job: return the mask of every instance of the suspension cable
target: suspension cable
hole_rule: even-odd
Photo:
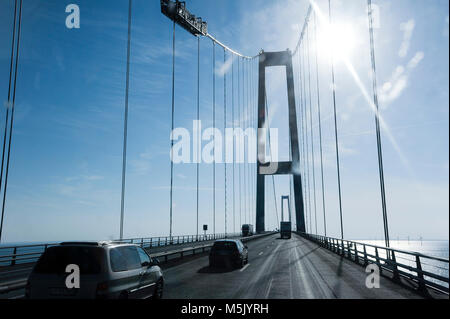
[[[249,60],[257,58],[261,53],[256,54],[258,55],[252,56],[247,56],[240,53],[230,48],[224,44],[222,43],[210,34],[209,33],[205,35],[205,36],[210,39],[215,43],[216,43],[220,46],[225,50],[229,51],[230,53],[234,54],[239,57]]]
[[[371,58],[372,70],[373,92],[374,104],[376,107],[376,113],[375,117],[376,127],[377,147],[378,157],[380,188],[382,203],[382,208],[384,228],[385,238],[385,243],[386,247],[390,247],[389,234],[387,215],[387,208],[385,190],[384,173],[383,160],[381,140],[380,125],[379,120],[380,113],[379,108],[377,83],[376,68],[375,54],[374,37],[373,22],[372,9],[372,1],[368,0],[368,12],[369,26],[370,40]]]
[[[326,223],[326,218],[325,195],[324,179],[323,160],[323,154],[322,137],[321,114],[320,88],[319,81],[318,53],[317,36],[317,17],[314,11],[314,25],[315,53],[316,75],[317,75],[316,79],[317,101],[318,120],[319,130],[319,141],[320,153],[321,173],[321,177],[322,199],[323,217],[324,225],[324,236],[328,235],[327,234]]]
[[[1,192],[3,177],[4,163],[7,133],[7,129],[9,120],[9,110],[11,102],[11,89],[12,81],[14,54],[14,49],[16,29],[17,7],[17,0],[15,0],[14,13],[13,27],[12,38],[11,48],[10,69],[9,75],[8,94],[5,118],[5,126],[3,142],[2,155],[2,159],[0,177],[0,194]],[[4,211],[2,208],[2,212],[0,224],[0,242],[1,242],[3,226],[4,215]],[[16,73],[14,76],[16,77]]]
[[[295,55],[299,49],[301,45],[305,32],[306,28],[307,28],[312,10],[312,6],[310,5],[309,5],[306,16],[304,22],[303,28],[300,34],[300,36],[295,48],[294,49],[292,55]]]
[[[312,232],[311,209],[312,205],[311,204],[310,175],[309,162],[310,158],[309,153],[309,139],[308,130],[309,132],[307,117],[308,117],[307,102],[307,97],[306,76],[306,48],[307,47],[303,46],[303,52],[304,56],[303,60],[303,64],[305,67],[303,67],[303,95],[304,99],[303,108],[303,117],[305,133],[305,153],[306,159],[305,163],[306,169],[306,179],[307,185],[306,187],[308,195],[308,208],[307,212],[309,223],[309,231]]]
[[[302,88],[301,73],[302,69],[300,55],[300,51],[297,51],[296,55],[297,57],[298,72],[297,73],[297,91],[298,91],[297,95],[300,102],[296,104],[296,109],[298,108],[296,121],[298,126],[301,130],[299,135],[301,147],[299,147],[300,156],[301,160],[301,167],[300,165],[302,186],[303,187],[305,186],[304,173],[304,139],[303,132],[302,109],[302,105],[303,101]],[[305,191],[302,191],[302,195],[304,206],[306,202]],[[299,116],[301,121],[301,126],[299,123]],[[304,214],[305,212],[305,206],[304,208]]]
[[[196,239],[198,242],[199,230],[199,171],[201,139],[200,137],[200,141],[196,140],[197,148],[197,152],[196,175],[196,235]],[[200,117],[200,37],[197,37],[197,123],[199,123]],[[198,134],[202,134],[199,131]]]
[[[334,65],[333,48],[331,48],[331,57],[332,89],[334,116],[335,140],[337,171],[337,173],[339,200],[340,224],[341,230],[341,238],[344,238],[343,222],[342,211],[342,199],[341,192],[340,169],[339,151],[338,136],[337,118],[336,101],[336,93],[335,76]],[[332,28],[331,1],[332,0],[328,0],[329,18],[329,23]]]
[[[248,222],[251,223],[251,212],[250,205],[251,201],[250,198],[251,194],[250,177],[249,156],[248,151],[246,151],[247,155],[247,160],[245,164],[247,167],[247,172],[246,176],[247,180],[247,199],[248,205],[247,203],[248,216]],[[246,127],[248,130],[250,123],[250,106],[249,101],[250,97],[249,84],[249,61],[247,61],[246,64],[246,87],[247,95],[246,116],[247,120],[246,123]],[[250,143],[247,144],[250,145]]]
[[[240,64],[240,60],[239,56],[237,60],[238,62],[238,118],[239,128],[241,128],[241,115],[242,117],[241,108],[241,81]],[[241,163],[239,163],[239,218],[240,226],[239,225],[240,229],[242,225],[242,200],[241,179]],[[239,151],[242,152],[242,150]]]
[[[267,127],[266,127],[268,134],[268,141],[269,151],[271,159],[272,161],[272,154],[271,139],[269,122],[267,118],[269,113],[268,110],[268,105],[267,96],[265,92],[265,105],[266,119]],[[273,193],[274,196],[275,212],[277,222],[277,226],[278,228],[280,224],[279,221],[278,212],[277,199],[276,190],[275,179],[274,175],[271,175],[272,179]]]
[[[232,153],[233,155],[232,166],[233,180],[232,178],[233,190],[232,198],[233,208],[233,233],[236,233],[235,224],[235,159],[236,155],[235,153],[235,149],[234,136],[233,138],[233,142],[232,146],[233,148]],[[232,57],[232,66],[231,64],[232,70],[232,117],[231,115],[232,120],[232,124],[233,132],[235,131],[235,116],[234,112],[235,104],[235,93],[234,76],[235,78],[234,71],[234,54],[230,57]]]
[[[172,97],[171,120],[171,135],[174,129],[175,97],[174,98],[175,92],[175,47],[175,37],[176,25],[174,21],[173,26],[173,43],[172,52]],[[171,160],[170,171],[170,209],[169,207],[170,213],[170,228],[169,235],[170,241],[172,241],[173,211],[173,148],[174,142],[171,137],[170,162]]]
[[[226,146],[224,149],[224,198],[225,230],[225,236],[227,236],[227,172],[226,151]],[[226,112],[227,112],[226,88],[226,69],[224,72],[224,132],[223,136],[226,137],[227,116]],[[224,47],[223,54],[224,68],[225,70],[226,58],[226,51]]]
[[[313,191],[314,214],[315,226],[315,234],[317,234],[317,213],[316,190],[315,166],[314,142],[314,129],[313,124],[312,105],[312,101],[311,78],[311,74],[310,51],[310,29],[308,26],[307,31],[307,50],[308,72],[309,98],[310,96],[309,103],[309,112],[311,131],[310,138],[311,136],[311,151],[312,169]]]
[[[213,168],[213,233],[215,237],[215,224],[216,202],[216,164],[216,148],[215,129],[216,125],[215,124],[215,117],[216,119],[215,112],[216,106],[215,99],[216,95],[215,90],[215,69],[216,65],[215,50],[215,42],[213,42],[213,63],[212,67],[213,79],[213,128],[214,132],[213,136],[214,142],[214,147]]]
[[[246,113],[247,111],[247,107],[246,100],[248,92],[247,90],[246,92],[246,82],[247,80],[245,74],[245,64],[244,62],[242,67],[243,77],[243,84],[242,82],[243,88],[243,121],[244,131],[245,131],[247,123]],[[247,197],[247,179],[246,177],[247,171],[245,155],[244,153],[244,160],[243,167],[244,173],[243,177],[244,189],[244,210],[245,216],[244,221],[245,219],[246,224],[248,223],[247,216],[248,215],[247,202],[248,198]],[[245,149],[245,139],[244,141],[244,151]]]
[[[253,60],[252,69],[251,67],[252,73],[252,94],[253,98],[252,105],[252,113],[253,123],[252,127],[255,131],[255,132],[257,136],[257,120],[256,116],[257,112],[256,111],[257,107],[256,98],[256,79],[255,75],[256,73],[255,64]],[[252,173],[253,195],[253,201],[252,199],[253,207],[252,212],[253,212],[255,220],[255,225],[256,223],[256,164],[255,162],[252,166]]]

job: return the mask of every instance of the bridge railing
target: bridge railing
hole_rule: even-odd
[[[241,233],[217,233],[219,234],[193,235],[184,235],[168,237],[155,237],[135,238],[131,238],[119,240],[112,240],[115,242],[131,243],[139,245],[146,249],[150,249],[159,247],[176,245],[220,239],[239,236]],[[22,264],[33,263],[37,261],[43,252],[49,247],[54,246],[59,244],[59,242],[52,243],[36,244],[12,246],[6,246],[0,247],[0,268],[3,267],[14,266]]]
[[[394,280],[399,281],[401,277],[409,279],[416,283],[419,290],[423,292],[430,288],[449,294],[449,259],[425,255],[421,253],[386,247],[355,241],[346,240],[318,235],[304,233],[298,232],[299,235],[316,243],[325,248],[362,265],[374,264],[378,265],[381,271],[387,271],[391,273]]]

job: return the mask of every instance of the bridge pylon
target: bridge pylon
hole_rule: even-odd
[[[296,215],[296,227],[297,231],[305,232],[305,226],[304,207],[302,191],[302,184],[300,170],[299,147],[295,95],[292,59],[292,55],[290,50],[276,52],[266,52],[262,51],[259,57],[259,73],[258,96],[258,133],[257,152],[258,156],[257,167],[256,217],[256,233],[265,232],[265,177],[268,175],[293,175],[294,200]],[[286,73],[288,100],[288,114],[291,154],[291,161],[285,162],[265,162],[266,146],[266,135],[262,136],[262,128],[266,128],[266,96],[265,73],[267,67],[273,67],[276,66],[286,66]]]

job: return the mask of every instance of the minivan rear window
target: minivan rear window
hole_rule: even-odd
[[[130,270],[137,269],[141,267],[141,261],[137,250],[135,246],[124,246],[122,247],[118,247],[110,249],[110,259],[111,269],[115,272],[125,271]]]
[[[51,247],[47,249],[38,261],[34,270],[36,273],[55,274],[60,274],[65,273],[66,267],[70,264],[76,264],[80,269],[80,274],[97,274],[101,272],[104,258],[104,250],[98,247],[86,247],[64,246],[57,246],[55,247]]]
[[[236,244],[235,242],[221,241],[223,242],[218,242],[214,243],[214,245],[212,249],[214,251],[229,251],[236,250]]]

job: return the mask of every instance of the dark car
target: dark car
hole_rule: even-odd
[[[217,240],[212,247],[209,256],[209,263],[210,267],[235,267],[242,268],[244,264],[248,263],[248,247],[239,240],[223,239],[225,240]]]
[[[71,299],[116,298],[144,298],[153,297],[157,299],[162,298],[163,286],[163,275],[157,259],[152,259],[141,247],[131,244],[123,244],[111,242],[67,242],[47,249],[39,259],[29,276],[26,288],[26,297],[34,299],[65,298]],[[67,271],[69,265],[76,265],[79,270],[79,287],[68,287],[67,280],[71,273]]]

